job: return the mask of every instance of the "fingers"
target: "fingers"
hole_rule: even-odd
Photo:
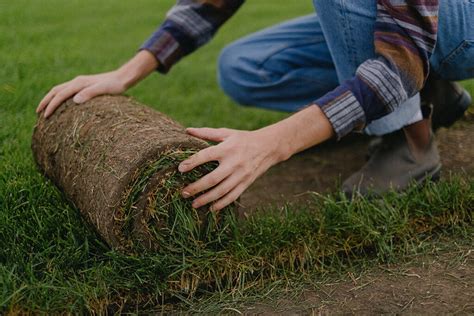
[[[183,173],[186,172],[190,171],[196,167],[208,162],[213,161],[217,161],[218,159],[217,155],[215,153],[215,146],[211,147],[209,147],[200,151],[181,163],[178,168],[179,171]]]
[[[231,176],[223,181],[218,185],[210,191],[205,193],[194,200],[192,204],[193,208],[198,208],[205,205],[217,200],[224,196],[237,186],[239,182],[239,177],[235,176]]]
[[[244,182],[239,183],[235,188],[222,198],[213,204],[210,208],[211,211],[216,211],[216,212],[221,210],[235,201],[239,198],[239,197],[245,190],[248,186],[248,184]]]
[[[40,102],[36,110],[36,114],[44,111],[44,116],[47,117],[51,115],[64,101],[68,99],[75,94],[83,89],[87,86],[89,81],[87,76],[79,76],[72,80],[59,85],[52,88]]]
[[[51,101],[55,94],[54,88],[48,92],[43,98],[40,102],[36,110],[36,113],[40,113],[46,106]]]
[[[224,168],[222,165],[215,169],[215,170],[193,183],[189,185],[183,189],[183,197],[187,198],[209,189],[217,185],[218,184],[230,175],[232,170],[228,168]]]
[[[40,113],[50,102],[53,98],[67,83],[66,83],[59,85],[52,88],[40,102],[36,110],[36,113]]]
[[[50,116],[61,104],[79,91],[83,88],[83,85],[68,85],[65,87],[55,95],[46,107],[44,111],[44,117],[46,118]]]
[[[73,99],[74,102],[80,104],[86,102],[91,99],[103,93],[104,93],[105,89],[99,84],[95,84],[84,89],[75,95]]]
[[[193,136],[206,140],[217,142],[221,142],[226,138],[230,136],[232,132],[232,130],[224,128],[214,129],[216,128],[189,128],[185,130],[187,131],[186,132]]]

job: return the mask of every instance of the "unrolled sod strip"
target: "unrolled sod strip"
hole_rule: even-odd
[[[39,118],[33,134],[32,146],[34,157],[40,169],[65,195],[80,211],[83,216],[112,248],[128,252],[143,248],[154,250],[160,248],[161,234],[166,232],[170,214],[177,211],[174,207],[176,202],[185,203],[179,196],[179,192],[183,185],[197,179],[212,170],[215,165],[207,164],[187,174],[182,174],[177,171],[177,164],[192,154],[208,146],[207,143],[187,135],[181,125],[164,115],[139,103],[131,98],[120,96],[101,96],[79,106],[68,100],[49,119]],[[206,226],[209,215],[207,209],[193,210],[190,206],[186,208],[192,218]]]

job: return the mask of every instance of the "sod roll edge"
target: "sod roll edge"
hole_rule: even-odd
[[[126,252],[133,252],[158,249],[164,233],[169,232],[168,225],[174,212],[182,212],[183,208],[176,209],[175,203],[189,203],[180,199],[179,192],[182,187],[209,172],[215,166],[208,164],[200,167],[187,174],[182,174],[177,171],[177,165],[190,155],[208,146],[207,143],[186,134],[182,126],[168,117],[139,103],[131,98],[122,96],[102,96],[80,105],[68,100],[48,120],[40,116],[34,130],[32,142],[33,155],[39,168],[64,194],[79,210],[81,214],[111,248]],[[193,210],[190,206],[184,208],[189,215],[204,226],[210,224],[208,219],[210,215],[207,209]]]

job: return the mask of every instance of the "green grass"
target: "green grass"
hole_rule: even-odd
[[[0,1],[0,130],[0,313],[7,311],[92,311],[117,310],[126,304],[128,309],[153,310],[162,299],[171,297],[188,307],[203,308],[199,303],[206,304],[206,312],[228,306],[229,300],[264,296],[272,288],[285,287],[287,280],[315,277],[363,266],[370,262],[397,260],[402,255],[420,251],[438,235],[451,236],[472,240],[472,214],[474,202],[474,184],[472,179],[456,179],[423,188],[415,188],[403,196],[390,195],[381,201],[359,200],[353,203],[334,197],[315,197],[314,202],[301,209],[285,209],[282,213],[269,212],[237,227],[233,219],[229,219],[228,229],[207,244],[195,246],[189,239],[179,240],[186,233],[176,234],[167,251],[141,257],[125,256],[110,250],[84,225],[77,211],[70,206],[56,189],[37,172],[30,151],[31,132],[36,119],[34,108],[46,91],[52,86],[81,74],[111,70],[128,59],[159,23],[164,13],[174,1],[92,1],[88,0]],[[237,107],[218,89],[215,78],[216,59],[221,47],[243,35],[283,20],[312,12],[311,1],[296,1],[289,6],[284,0],[266,2],[251,0],[219,33],[213,42],[175,67],[169,76],[153,75],[128,93],[162,111],[188,126],[222,126],[244,129],[254,129],[282,118],[284,114]],[[189,292],[173,285],[189,283]],[[468,81],[465,85],[474,92],[474,84]],[[198,276],[202,281],[197,288],[195,281]],[[140,303],[137,308],[131,301]]]

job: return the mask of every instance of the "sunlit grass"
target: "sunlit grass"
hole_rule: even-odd
[[[430,184],[423,188],[414,188],[402,196],[391,194],[381,200],[357,200],[352,203],[338,196],[316,197],[313,202],[300,208],[269,210],[243,223],[230,216],[223,223],[224,227],[204,240],[186,213],[178,211],[173,219],[179,229],[167,234],[165,246],[155,254],[127,256],[108,249],[55,188],[38,173],[31,156],[30,139],[35,119],[34,108],[46,91],[52,86],[81,74],[111,70],[129,58],[158,24],[173,1],[119,1],[61,0],[35,1],[0,1],[0,135],[0,312],[58,312],[117,311],[125,305],[131,310],[157,310],[156,305],[170,299],[192,306],[198,301],[211,302],[218,307],[221,301],[251,295],[265,296],[274,287],[283,286],[294,279],[320,277],[329,273],[338,273],[371,260],[378,262],[393,261],[405,254],[416,252],[439,235],[454,235],[472,239],[472,219],[474,192],[472,179],[455,178],[437,185]],[[254,129],[282,118],[284,114],[240,107],[232,103],[217,86],[215,77],[217,56],[224,45],[243,35],[283,20],[312,12],[311,1],[289,2],[278,0],[269,2],[250,1],[219,33],[213,42],[191,57],[185,58],[168,76],[154,75],[132,90],[130,94],[188,126],[222,126],[245,129]],[[466,87],[474,91],[473,82],[465,82]],[[176,202],[175,208],[189,207]]]

